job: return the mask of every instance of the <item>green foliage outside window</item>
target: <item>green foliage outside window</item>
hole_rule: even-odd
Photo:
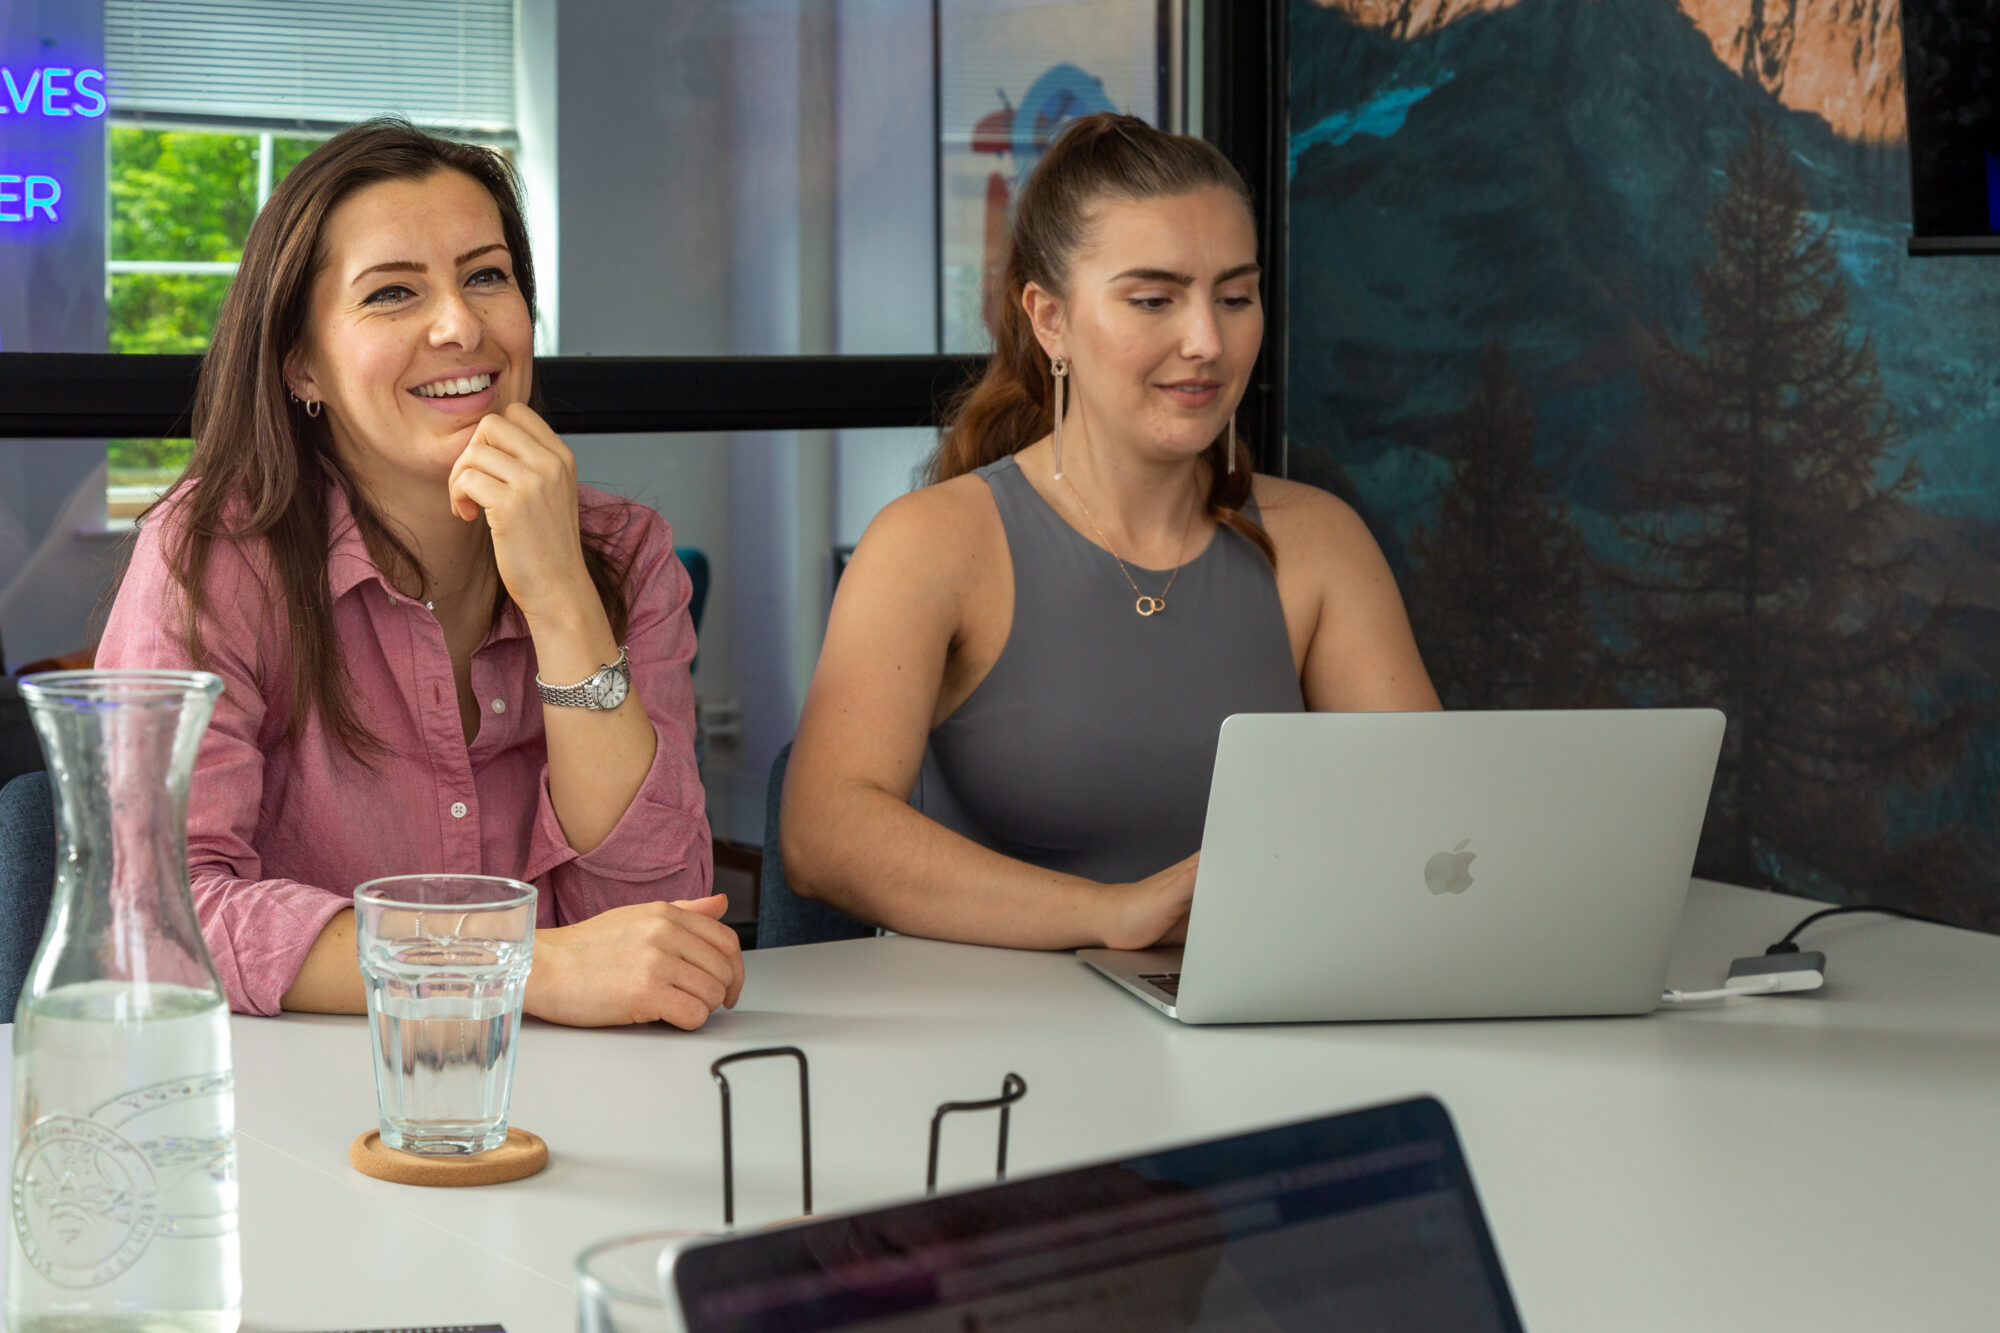
[[[115,126],[111,128],[112,260],[228,261],[238,260],[256,209],[257,137],[250,135],[155,130]]]
[[[273,182],[282,181],[289,172],[323,141],[315,139],[285,138],[274,138],[274,165]]]
[[[258,139],[257,135],[110,127],[111,260],[237,262],[257,209]],[[115,273],[108,282],[108,338],[111,351],[123,353],[196,353],[206,350],[230,277],[226,274]],[[192,444],[186,440],[115,440],[108,449],[111,485],[164,485],[184,469]],[[280,138],[273,142],[273,181],[279,180],[317,145],[313,139]]]

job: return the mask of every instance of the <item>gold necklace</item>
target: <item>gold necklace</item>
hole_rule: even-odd
[[[1135,609],[1140,616],[1149,617],[1164,611],[1166,607],[1166,597],[1184,563],[1186,540],[1191,529],[1196,505],[1191,505],[1177,552],[1177,563],[1160,595],[1152,596],[1142,593],[1127,568],[1066,473],[1058,473],[1107,551],[1111,553],[1135,595]]]

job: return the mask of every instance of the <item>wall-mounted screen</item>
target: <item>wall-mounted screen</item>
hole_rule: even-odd
[[[1902,11],[1913,212],[1912,252],[2000,248],[2000,0],[1904,0]]]

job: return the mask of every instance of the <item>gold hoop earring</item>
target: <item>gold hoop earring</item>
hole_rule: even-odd
[[[320,415],[321,404],[319,400],[307,400],[304,405],[306,415],[310,418],[316,418]]]
[[[1054,477],[1060,481],[1064,475],[1062,448],[1063,421],[1065,414],[1066,382],[1069,372],[1068,360],[1060,355],[1051,359],[1050,369],[1054,382],[1054,411],[1052,437],[1054,460]]]
[[[1226,452],[1226,470],[1228,475],[1233,476],[1236,471],[1236,459],[1237,447],[1235,418],[1233,413],[1228,422]]]

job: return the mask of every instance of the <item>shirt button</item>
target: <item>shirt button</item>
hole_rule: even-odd
[[[504,699],[500,698],[493,698],[491,705],[492,711],[496,714],[502,714],[506,712],[506,703]]]
[[[454,802],[450,808],[451,815],[455,818],[464,818],[468,812],[468,808],[464,802]]]

